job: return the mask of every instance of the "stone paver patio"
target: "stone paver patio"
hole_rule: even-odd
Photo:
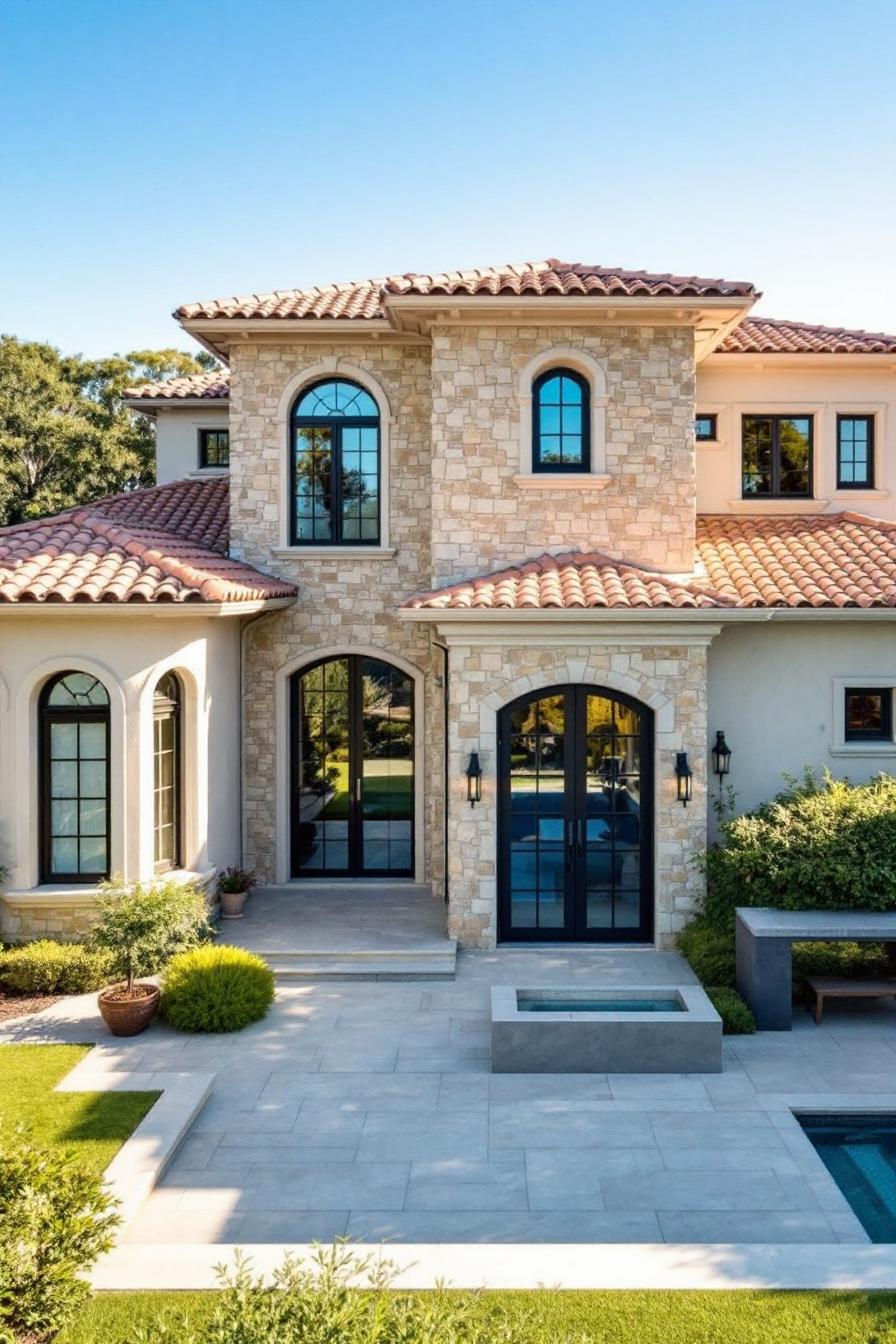
[[[454,983],[315,983],[282,989],[267,1020],[233,1037],[184,1037],[158,1024],[134,1041],[110,1042],[87,998],[58,1005],[31,1025],[10,1029],[2,1039],[97,1039],[96,1066],[135,1071],[134,1087],[148,1070],[215,1071],[212,1094],[157,1188],[127,1231],[131,1243],[303,1242],[346,1234],[363,1242],[862,1242],[864,1234],[797,1124],[789,1107],[895,1104],[896,1014],[891,1007],[833,1009],[821,1029],[797,1012],[794,1032],[725,1039],[722,1075],[490,1075],[488,1001],[491,984],[680,983],[693,977],[677,954],[645,951],[503,951],[461,954]]]

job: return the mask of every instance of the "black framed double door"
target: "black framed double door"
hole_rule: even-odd
[[[645,705],[597,686],[555,686],[521,698],[502,709],[499,718],[499,933],[502,941],[568,941],[645,942],[653,937],[652,713]]]
[[[301,670],[292,678],[291,869],[293,877],[412,876],[414,869],[414,695],[412,678],[386,661],[348,654],[321,661]]]

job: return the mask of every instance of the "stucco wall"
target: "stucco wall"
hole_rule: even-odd
[[[587,644],[540,647],[496,643],[467,646],[452,641],[449,746],[449,931],[467,946],[493,947],[497,937],[497,794],[496,783],[497,715],[500,708],[520,695],[556,684],[589,684],[627,693],[655,710],[655,938],[658,945],[668,945],[696,908],[703,893],[702,878],[692,859],[705,847],[706,648],[702,642],[664,647]],[[466,805],[464,772],[471,749],[480,750],[484,774],[482,802],[475,809]],[[686,750],[694,769],[693,801],[687,808],[678,802],[674,770],[675,752]]]
[[[695,520],[695,475],[693,441],[694,367],[693,332],[682,328],[499,327],[454,327],[434,332],[432,341],[433,569],[437,582],[473,575],[546,552],[596,548],[671,570],[691,568]],[[578,347],[605,367],[607,388],[605,469],[610,481],[602,490],[586,490],[557,481],[557,488],[532,490],[513,483],[520,470],[521,416],[532,414],[520,383],[520,371],[538,354],[556,347]]]
[[[199,430],[203,428],[211,429],[228,428],[228,407],[226,402],[222,405],[210,404],[208,408],[159,408],[156,417],[156,483],[161,484],[180,479],[199,470]]]
[[[718,444],[697,443],[697,503],[699,512],[730,512],[730,502],[741,500],[741,414],[757,412],[782,413],[797,412],[814,414],[814,495],[827,503],[828,513],[850,508],[879,517],[896,519],[896,383],[891,366],[851,364],[827,367],[780,367],[771,356],[753,366],[740,361],[702,363],[697,370],[697,411],[714,411],[718,416]],[[836,421],[837,413],[876,415],[876,490],[836,490]]]
[[[783,774],[799,775],[805,765],[826,766],[836,775],[862,781],[881,771],[896,772],[896,744],[881,746],[868,744],[837,746],[842,724],[844,678],[856,686],[896,683],[896,644],[892,623],[859,619],[833,622],[775,622],[746,627],[726,626],[710,647],[708,677],[708,724],[711,742],[721,728],[733,753],[729,782],[737,794],[737,811],[745,811],[772,797],[784,784]],[[717,794],[717,780],[711,779],[711,793]]]
[[[29,893],[39,881],[38,826],[38,745],[37,704],[41,688],[50,676],[67,669],[91,671],[102,680],[110,695],[111,825],[110,869],[132,880],[153,876],[152,692],[160,675],[169,669],[178,672],[183,687],[184,799],[184,868],[198,872],[239,860],[239,677],[237,620],[148,614],[99,617],[78,613],[18,613],[4,619],[0,646],[0,753],[7,767],[0,774],[0,859],[9,869],[6,891]],[[37,892],[27,911],[3,902],[3,936],[48,932],[72,933],[73,909],[80,925],[90,901],[71,899],[57,906]]]

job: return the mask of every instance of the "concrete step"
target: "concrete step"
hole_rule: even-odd
[[[456,941],[445,939],[436,944],[410,947],[406,949],[376,948],[357,950],[345,950],[259,951],[281,982],[312,980],[449,980],[454,978],[456,963]]]

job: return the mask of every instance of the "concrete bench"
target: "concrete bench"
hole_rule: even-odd
[[[790,1030],[792,1025],[792,943],[807,941],[842,941],[896,943],[896,913],[852,911],[788,911],[749,907],[736,910],[736,976],[738,989],[751,1008],[759,1030]]]
[[[869,998],[896,997],[896,982],[837,978],[814,978],[807,978],[806,985],[811,992],[812,1002],[806,1005],[812,1008],[814,1019],[818,1026],[822,1020],[825,1000],[829,998]]]

